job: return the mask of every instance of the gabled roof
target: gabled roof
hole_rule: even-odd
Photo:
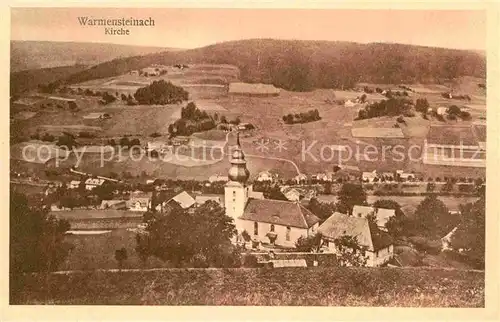
[[[371,251],[376,251],[387,247],[392,244],[392,238],[386,233],[376,227],[369,224],[369,221],[365,218],[351,216],[336,212],[326,220],[318,229],[325,239],[333,240],[344,235],[356,237],[360,245],[367,247]]]
[[[171,200],[175,201],[184,209],[186,209],[194,205],[195,203],[195,199],[185,191],[183,191],[178,194],[174,196]]]
[[[259,222],[269,223],[287,226],[307,229],[320,221],[314,214],[300,204],[295,202],[277,200],[261,199],[250,199],[247,204],[243,214],[240,218],[241,219]]]
[[[391,217],[395,216],[395,210],[393,209],[379,208],[375,208],[371,206],[366,206],[356,205],[353,207],[352,214],[353,216],[358,217],[366,218],[366,216],[372,213],[376,214],[377,221],[377,225],[380,227],[384,227],[387,222]]]

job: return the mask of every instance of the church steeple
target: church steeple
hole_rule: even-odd
[[[248,169],[246,167],[246,162],[245,157],[240,144],[239,132],[237,132],[237,146],[233,153],[232,153],[230,162],[231,166],[228,172],[228,176],[230,180],[244,184],[248,179],[250,174]]]

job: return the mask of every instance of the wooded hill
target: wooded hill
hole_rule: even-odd
[[[13,40],[11,43],[11,72],[15,72],[30,69],[49,68],[63,66],[69,66],[77,64],[82,65],[93,65],[105,62],[115,58],[133,56],[176,49],[161,47],[152,47],[102,43],[70,42],[40,41],[19,41]]]
[[[77,83],[93,79],[117,76],[131,70],[143,68],[152,64],[203,63],[236,65],[240,70],[242,80],[248,82],[256,82],[271,83],[278,87],[294,91],[304,91],[316,88],[349,88],[360,82],[389,84],[408,83],[436,83],[448,79],[463,76],[486,77],[486,58],[480,53],[471,51],[407,45],[379,43],[363,44],[347,42],[258,39],[251,40],[232,41],[189,50],[157,53],[140,56],[118,58],[95,66],[89,69],[72,75],[67,79],[67,83]]]

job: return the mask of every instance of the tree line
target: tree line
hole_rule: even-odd
[[[315,110],[310,110],[306,112],[304,112],[293,114],[292,113],[285,115],[282,117],[283,121],[287,124],[304,123],[312,122],[314,121],[321,120],[321,118],[317,109],[313,109]]]

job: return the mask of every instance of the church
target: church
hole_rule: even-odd
[[[287,247],[294,247],[297,240],[302,236],[307,237],[316,233],[319,225],[320,219],[298,202],[277,200],[263,199],[262,194],[258,194],[253,191],[252,185],[247,182],[250,175],[249,171],[246,166],[245,156],[241,148],[238,134],[237,141],[237,146],[231,156],[230,162],[231,166],[228,172],[228,176],[229,180],[225,186],[225,204],[226,214],[233,219],[239,235],[245,230],[252,239],[264,243],[273,243],[276,245]]]

